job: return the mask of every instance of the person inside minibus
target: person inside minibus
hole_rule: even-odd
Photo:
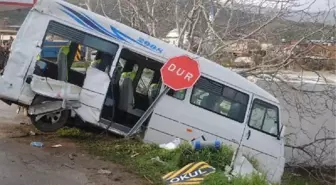
[[[91,63],[91,67],[95,68],[101,71],[107,72],[109,68],[110,64],[113,59],[113,55],[112,57],[110,54],[99,51],[97,51],[95,58],[95,60]]]
[[[160,81],[161,77],[160,77],[159,73],[155,73],[153,77],[151,85],[149,86],[148,93],[149,105],[151,105],[158,95],[160,90]]]
[[[136,75],[136,71],[134,70],[130,71],[126,71],[122,73],[121,77],[124,78],[128,77],[133,81]]]
[[[98,50],[95,54],[95,58],[94,59],[91,63],[90,66],[94,68],[96,68],[96,67],[101,61],[101,52],[99,51]]]
[[[71,67],[74,60],[75,54],[76,50],[77,52],[78,44],[74,42],[71,42],[67,45],[60,48],[57,58],[58,72],[58,80],[64,81],[68,81],[68,73]]]
[[[133,64],[130,62],[126,62],[125,67],[124,65],[123,72],[121,74],[119,81],[119,85],[121,85],[122,84],[124,79],[127,77],[129,78],[133,81],[136,75],[138,68],[137,64]]]
[[[219,97],[215,96],[209,94],[207,95],[203,98],[201,102],[201,106],[202,106],[208,109],[209,110],[215,111],[216,110],[216,106],[218,102],[218,98]]]
[[[240,120],[245,118],[241,118],[245,115],[242,115],[241,105],[242,104],[238,103],[235,102],[231,104],[230,109],[227,115],[232,118]]]
[[[123,111],[125,111],[127,112],[129,108],[129,106],[134,107],[135,103],[134,96],[133,92],[134,93],[133,89],[134,89],[133,85],[133,81],[136,75],[138,68],[136,64],[129,62],[127,62],[124,68],[124,72],[121,75],[121,77],[119,81],[119,103],[118,108]]]

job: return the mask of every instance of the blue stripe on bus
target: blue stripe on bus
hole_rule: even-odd
[[[61,9],[62,11],[72,18],[77,22],[86,27],[92,30],[92,28],[86,25],[85,22],[84,22],[76,16],[76,12],[71,11],[71,9],[66,7],[66,6],[61,5],[66,9]]]
[[[155,47],[153,48],[145,45],[141,42],[131,37],[112,26],[110,26],[111,30],[111,31],[108,30],[101,25],[86,14],[78,12],[60,3],[57,4],[59,4],[63,7],[62,10],[64,12],[73,19],[80,24],[86,27],[87,28],[92,29],[112,38],[130,43],[130,42],[135,43],[147,49],[152,50],[152,51],[161,53],[163,51],[160,49]]]

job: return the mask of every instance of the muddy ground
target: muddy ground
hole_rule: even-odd
[[[21,114],[16,115],[16,107],[10,107],[0,102],[0,180],[2,185],[108,185],[142,185],[147,183],[140,178],[126,171],[122,166],[111,163],[90,155],[81,149],[74,143],[68,140],[55,138],[51,140],[44,136],[29,136],[28,133],[34,128],[29,124],[29,120]],[[33,141],[42,141],[46,147],[40,148],[33,147],[29,145]],[[104,174],[98,173],[102,169],[112,172],[109,174]],[[62,144],[61,148],[52,148],[52,146],[58,144]]]

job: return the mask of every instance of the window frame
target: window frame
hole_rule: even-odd
[[[113,54],[116,56],[120,47],[120,44],[107,39],[101,37],[84,31],[74,27],[72,27],[66,24],[58,22],[59,21],[54,20],[50,20],[48,23],[45,33],[45,34],[42,41],[42,48],[44,45],[44,41],[45,41],[47,36],[50,29],[51,28],[49,28],[52,22],[59,24],[70,29],[72,29],[76,31],[81,32],[86,35],[88,35],[92,37],[97,38],[104,41],[117,46],[116,52]],[[98,49],[91,46],[85,45],[82,43],[77,43],[82,45],[84,45],[83,46],[92,48],[98,51]],[[62,36],[57,35],[57,36],[62,37]]]
[[[252,104],[249,117],[247,124],[249,127],[250,128],[263,133],[277,138],[279,136],[280,130],[280,120],[279,115],[280,117],[279,107],[275,105],[265,101],[259,98],[254,98],[252,102]],[[256,128],[250,125],[250,123],[252,115],[253,110],[256,104],[263,106],[265,108],[266,108],[265,114],[266,114],[268,109],[273,109],[275,108],[277,115],[277,121],[276,119],[277,125],[277,134],[274,134],[264,131],[262,128],[264,126],[265,118],[266,117],[264,114],[262,125],[261,129]]]
[[[58,34],[53,34],[55,33],[50,32],[50,25],[53,23],[55,23],[73,30],[77,31],[94,38],[99,39],[105,42],[107,42],[116,46],[116,50],[114,54],[113,55],[113,59],[111,60],[111,64],[107,72],[109,74],[113,65],[114,60],[118,57],[119,59],[118,52],[120,50],[121,46],[119,43],[109,40],[93,34],[86,32],[75,27],[72,27],[68,25],[55,20],[50,20],[48,23],[42,42],[41,47],[41,51],[45,44],[46,38],[50,33],[68,40],[71,42],[73,41],[71,40],[63,37]],[[91,46],[89,46],[83,43],[76,42],[76,43],[85,47],[88,47],[96,50],[99,51],[101,51]],[[109,54],[111,54],[110,52]]]
[[[221,85],[221,91],[220,95],[216,95],[219,96],[226,100],[230,101],[230,103],[235,102],[240,103],[240,102],[230,99],[222,95],[225,88],[226,87],[227,87],[245,95],[248,97],[245,109],[244,118],[242,121],[237,120],[233,118],[220,113],[202,106],[196,104],[192,102],[192,98],[196,88],[206,91],[208,93],[215,93],[201,88],[199,88],[196,86],[197,82],[196,83],[193,87],[191,93],[189,101],[190,104],[194,106],[198,107],[216,114],[224,117],[231,120],[242,124],[246,121],[246,117],[248,110],[250,100],[250,96],[248,93],[244,92],[226,84],[224,84],[215,80],[208,78],[204,76],[201,76],[200,79],[203,78],[207,80],[211,81],[218,85]],[[241,105],[243,105],[242,103]]]

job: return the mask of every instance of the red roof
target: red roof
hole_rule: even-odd
[[[34,6],[34,4],[38,1],[36,0],[0,0],[0,11],[6,11],[18,9],[30,7]]]

